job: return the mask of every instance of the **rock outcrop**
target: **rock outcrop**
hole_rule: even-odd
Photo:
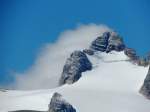
[[[65,101],[59,93],[54,93],[54,94],[51,99],[51,101],[49,105],[49,109],[48,112],[76,112],[76,111],[72,105]]]
[[[89,49],[84,49],[83,52],[89,55],[94,55],[94,51]]]
[[[130,59],[131,60],[138,60],[138,58],[137,54],[135,50],[131,48],[125,48],[124,52],[126,56],[127,55]]]
[[[125,46],[122,38],[115,32],[106,32],[104,33],[103,34],[103,35],[96,38],[97,39],[93,41],[90,47],[91,50],[95,51],[108,52],[106,53],[113,51],[111,50],[119,51],[123,51],[125,48]]]
[[[150,99],[150,68],[149,66],[149,70],[147,75],[144,81],[144,83],[141,88],[140,91],[140,93],[146,97],[146,98]]]
[[[105,32],[102,36],[97,37],[96,40],[93,41],[90,47],[92,50],[97,51],[102,51],[102,52],[106,51],[108,45],[108,41],[110,36],[110,33],[109,32]]]
[[[92,64],[89,60],[85,53],[81,51],[74,51],[67,60],[64,66],[62,74],[59,81],[59,84],[62,85],[68,83],[66,84],[71,84],[77,81],[81,76],[82,72],[84,72],[88,70],[91,70],[92,68]]]
[[[143,57],[143,58],[137,55],[136,51],[134,49],[130,48],[125,48],[124,52],[126,56],[127,55],[128,56],[131,62],[133,62],[133,63],[138,65],[139,66],[144,66],[145,67],[149,65],[149,61],[147,57]]]

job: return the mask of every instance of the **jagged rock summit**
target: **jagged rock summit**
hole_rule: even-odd
[[[49,105],[49,109],[48,112],[76,112],[75,108],[63,99],[61,95],[60,94],[56,92],[57,93],[54,93],[51,99],[51,101]]]
[[[62,74],[60,79],[59,84],[62,85],[68,83],[66,84],[71,84],[75,82],[81,77],[81,73],[92,69],[92,64],[89,60],[84,52],[80,51],[74,51],[67,60],[64,66]]]
[[[102,36],[97,37],[96,40],[93,41],[90,47],[91,50],[98,51],[107,52],[107,53],[113,50],[117,51],[121,51],[125,49],[125,45],[122,38],[115,32],[106,32],[102,34]]]

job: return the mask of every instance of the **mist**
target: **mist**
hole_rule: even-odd
[[[22,73],[17,73],[13,74],[15,77],[15,82],[12,84],[15,89],[25,90],[30,89],[42,89],[53,88],[58,86],[58,81],[60,77],[66,60],[69,56],[74,50],[82,50],[89,47],[90,43],[98,36],[102,34],[103,32],[111,30],[111,29],[104,25],[89,24],[87,25],[79,25],[74,29],[62,31],[60,34],[57,41],[54,43],[45,43],[45,45],[41,47],[33,65],[27,70],[26,70]]]

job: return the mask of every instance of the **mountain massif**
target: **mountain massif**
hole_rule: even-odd
[[[143,58],[137,55],[136,51],[133,49],[128,47],[124,42],[122,37],[113,31],[108,31],[110,32],[105,32],[93,40],[89,46],[89,48],[73,51],[67,59],[63,68],[62,67],[62,72],[58,84],[60,86],[52,89],[26,91],[12,90],[0,91],[0,100],[1,98],[0,107],[0,112],[55,112],[149,112],[150,108],[150,101],[146,99],[150,99],[150,69],[148,69],[150,62],[150,54]]]

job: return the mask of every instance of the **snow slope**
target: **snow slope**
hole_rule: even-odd
[[[146,68],[137,66],[127,61],[128,59],[123,52],[113,52],[108,54],[104,53],[98,53],[94,56],[89,56],[89,58],[95,67],[91,70],[93,71],[84,72],[81,77],[79,81],[71,85],[66,85],[57,88],[46,90],[21,91],[14,91],[0,92],[0,112],[7,112],[13,110],[40,110],[44,111],[48,110],[48,106],[51,97],[54,92],[58,92],[71,104],[76,108],[77,112],[149,112],[150,108],[150,101],[146,99],[138,93],[139,88],[140,88],[147,73],[148,69],[146,66]]]

